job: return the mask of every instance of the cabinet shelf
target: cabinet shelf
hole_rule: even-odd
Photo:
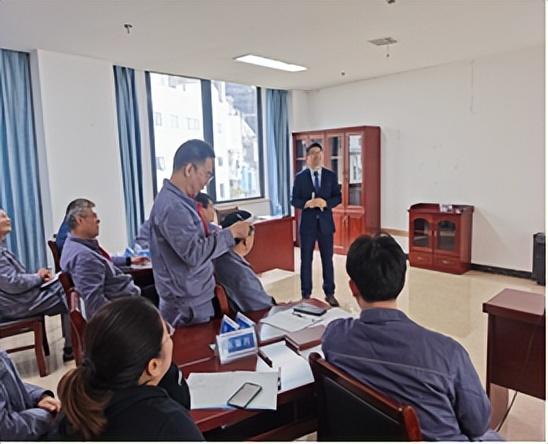
[[[409,211],[409,262],[413,266],[458,274],[462,274],[470,269],[471,257],[472,215],[475,207],[468,205],[452,205],[449,211],[440,211],[440,205],[431,203],[421,203],[410,206]]]
[[[342,203],[333,210],[333,215],[336,229],[334,237],[334,253],[346,254],[351,243],[359,236],[363,234],[377,234],[380,230],[380,127],[368,126],[331,129],[293,133],[293,150],[294,172],[298,174],[306,165],[305,159],[306,147],[315,142],[320,143],[324,151],[324,166],[337,174],[342,194]],[[300,211],[296,211],[296,224],[300,222]],[[298,228],[296,232],[298,245]]]

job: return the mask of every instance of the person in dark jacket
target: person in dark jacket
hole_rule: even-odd
[[[182,396],[180,381],[166,381],[166,373],[180,379],[179,371],[171,365],[173,344],[169,333],[173,330],[162,318],[158,310],[145,299],[124,296],[101,307],[87,325],[84,341],[86,353],[82,365],[64,375],[58,386],[58,393],[63,406],[63,416],[59,423],[55,439],[118,441],[200,441],[204,439],[184,405],[189,403],[188,393]],[[170,391],[176,392],[172,397]]]

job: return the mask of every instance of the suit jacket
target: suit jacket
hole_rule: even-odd
[[[320,231],[325,234],[335,232],[335,226],[332,213],[332,209],[341,203],[341,191],[337,176],[333,171],[325,168],[321,168],[320,191],[314,196],[322,198],[327,202],[327,207],[322,211],[318,208],[310,208],[304,209],[305,203],[311,199],[314,188],[310,171],[307,167],[296,176],[293,186],[291,204],[296,208],[303,210],[301,215],[300,226],[300,231],[306,231],[315,229],[317,219],[320,224]]]

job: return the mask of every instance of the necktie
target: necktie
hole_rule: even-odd
[[[319,175],[318,171],[314,171],[313,176],[314,174],[314,186],[316,195],[319,194],[320,190]]]

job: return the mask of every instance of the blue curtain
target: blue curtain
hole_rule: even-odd
[[[284,90],[278,90],[266,89],[266,115],[267,137],[268,165],[268,185],[272,215],[286,215],[290,214],[289,167],[289,136],[288,121],[287,98],[288,92]]]
[[[12,219],[12,231],[7,238],[7,246],[31,272],[46,265],[46,254],[40,191],[37,152],[34,125],[31,87],[29,54],[15,51],[0,49],[0,205]]]
[[[137,99],[135,83],[135,73],[133,69],[119,66],[114,66],[115,87],[119,138],[126,217],[128,241],[128,245],[132,246],[140,226],[144,221],[143,176],[141,154],[141,141]]]

